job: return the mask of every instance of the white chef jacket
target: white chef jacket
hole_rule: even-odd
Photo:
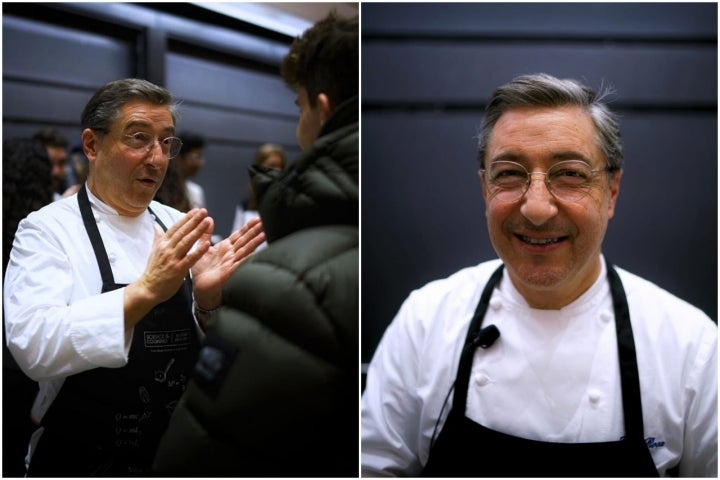
[[[101,294],[102,278],[89,237],[85,231],[76,194],[53,203],[31,214],[19,224],[5,277],[3,293],[7,344],[18,364],[29,377],[39,382],[40,390],[33,407],[32,416],[38,423],[51,404],[67,376],[98,367],[117,368],[126,365],[132,340],[132,332],[126,333],[124,323],[124,288]],[[138,279],[146,268],[156,229],[162,230],[148,211],[137,217],[120,216],[114,209],[100,201],[88,190],[88,196],[97,225],[105,246],[116,284],[129,284]],[[149,206],[168,229],[185,214],[154,201]]]
[[[499,339],[488,349],[478,348],[474,355],[465,416],[486,427],[515,436],[541,441],[570,443],[619,441],[624,432],[619,363],[612,301],[603,258],[603,270],[592,287],[574,302],[560,310],[531,309],[504,272],[499,287],[494,291],[482,326],[496,325],[501,333]],[[462,270],[445,279],[433,282],[411,293],[384,335],[369,366],[366,387],[362,399],[362,476],[417,476],[427,461],[431,440],[444,401],[455,378],[466,332],[486,282],[501,262],[495,260]],[[661,476],[680,462],[679,475],[717,477],[717,326],[700,310],[647,281],[616,267],[627,295],[637,355],[646,442]],[[453,403],[451,394],[437,428],[438,435]],[[482,464],[482,451],[477,451],[479,468]]]

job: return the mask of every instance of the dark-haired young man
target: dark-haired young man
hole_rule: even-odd
[[[358,401],[359,395],[358,274],[358,21],[330,15],[294,41],[281,69],[286,83],[296,92],[300,115],[296,135],[304,153],[284,171],[263,167],[252,167],[254,186],[269,246],[234,274],[224,291],[225,306],[214,319],[186,394],[181,401],[161,445],[155,466],[163,474],[218,476],[263,476],[358,477]]]

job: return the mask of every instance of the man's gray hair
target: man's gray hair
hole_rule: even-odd
[[[133,101],[144,101],[155,105],[168,106],[174,125],[177,126],[178,117],[177,104],[169,90],[142,79],[129,78],[113,81],[108,83],[96,91],[83,110],[81,117],[81,129],[89,128],[105,132],[109,131],[110,127],[120,116],[121,108],[126,104]]]
[[[588,110],[596,129],[598,145],[605,157],[609,171],[621,170],[623,163],[623,153],[620,132],[616,115],[612,112],[602,100],[612,92],[608,89],[598,95],[590,88],[573,79],[559,79],[546,74],[522,75],[495,90],[487,106],[479,135],[478,150],[478,157],[481,165],[484,164],[489,139],[496,123],[503,113],[514,108],[525,107],[552,107],[577,106]]]

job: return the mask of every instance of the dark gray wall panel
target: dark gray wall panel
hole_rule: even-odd
[[[279,65],[275,75],[245,70],[215,62],[169,53],[167,57],[168,87],[175,95],[188,101],[199,102],[223,108],[230,108],[289,116],[296,116],[296,109],[294,105],[294,95],[283,83],[279,76]]]
[[[695,39],[699,37],[714,37],[716,33],[717,11],[714,4],[695,4],[689,7],[685,3],[645,5],[636,3],[558,3],[491,3],[480,6],[472,3],[457,4],[427,3],[417,3],[409,7],[405,4],[380,4],[366,3],[362,5],[363,34],[370,36],[378,35],[413,36],[420,34],[445,35],[472,35],[488,37],[497,36],[523,38],[572,37],[577,38],[606,37],[616,37],[654,40],[658,38],[675,39]]]
[[[217,139],[222,139],[236,143],[257,144],[267,141],[283,144],[289,148],[295,148],[295,129],[296,123],[295,119],[288,118],[268,117],[240,112],[216,110],[205,107],[181,104],[179,111],[180,115],[179,130],[189,129],[199,131],[205,135]]]
[[[427,282],[447,275],[458,269],[496,256],[488,239],[484,216],[484,207],[478,178],[474,138],[482,116],[475,114],[442,115],[429,113],[381,115],[363,113],[362,123],[362,336],[362,359],[368,361],[383,331],[409,292]]]
[[[424,41],[411,44],[387,44],[372,42],[364,43],[362,59],[363,75],[363,99],[364,103],[441,102],[486,102],[488,97],[497,86],[520,74],[544,72],[563,78],[581,74],[583,80],[593,87],[610,82],[622,95],[623,102],[643,105],[670,102],[674,105],[681,105],[714,102],[717,97],[716,48],[711,45],[701,47],[690,45],[630,45],[538,44],[513,44],[503,43],[483,44]]]
[[[18,76],[28,80],[61,82],[74,85],[96,87],[109,81],[127,76],[132,70],[132,54],[134,46],[121,40],[48,24],[5,15],[3,19],[3,76]]]
[[[93,90],[77,90],[54,86],[29,83],[6,80],[3,84],[3,117],[14,122],[54,123],[77,124],[79,134],[79,127],[82,110],[92,94]]]

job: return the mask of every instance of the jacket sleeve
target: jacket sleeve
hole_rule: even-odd
[[[95,264],[88,268],[75,257],[88,256],[94,261],[91,252],[68,252],[68,246],[81,250],[85,243],[66,235],[65,231],[37,215],[32,215],[21,222],[16,235],[4,281],[3,303],[7,345],[22,370],[32,379],[41,380],[67,376],[98,367],[117,368],[126,364],[131,338],[124,330],[123,295],[125,289],[99,294],[101,283]]]
[[[418,476],[422,468],[418,453],[421,434],[420,424],[422,401],[411,393],[417,391],[417,370],[419,353],[413,327],[419,320],[414,316],[411,299],[407,299],[404,303],[397,315],[386,331],[377,348],[369,366],[365,390],[362,397],[361,419],[362,445],[361,467],[363,477],[410,476]]]

